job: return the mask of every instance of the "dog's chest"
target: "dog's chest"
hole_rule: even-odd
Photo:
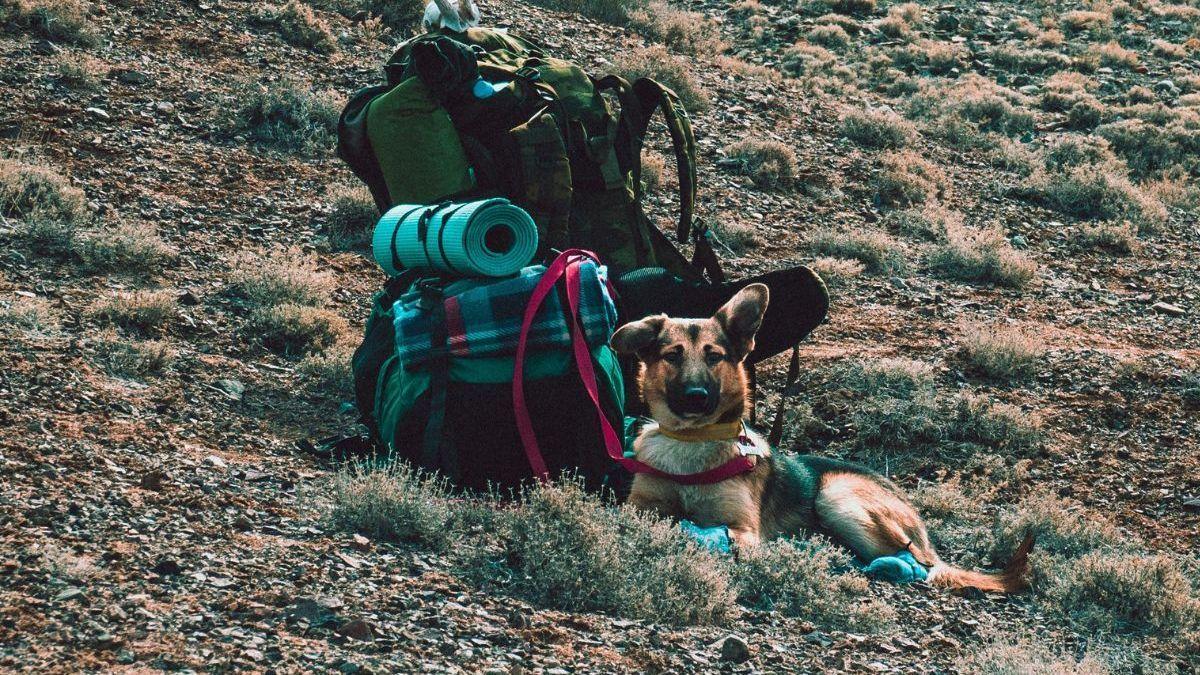
[[[708,526],[730,523],[744,513],[757,511],[758,498],[752,482],[741,477],[735,477],[717,483],[702,485],[670,485],[681,509],[686,517],[699,525]],[[638,440],[637,453],[640,460],[665,472],[680,475],[700,472],[714,468],[740,454],[736,444],[726,441],[693,442],[676,440],[659,434],[648,434]],[[761,447],[767,448],[766,443],[755,436],[752,440]]]

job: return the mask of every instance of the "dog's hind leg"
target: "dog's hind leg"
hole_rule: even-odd
[[[850,472],[836,472],[823,475],[815,500],[814,508],[819,526],[836,540],[849,548],[862,562],[868,563],[882,556],[892,556],[907,550],[920,564],[930,567],[938,563],[937,555],[930,544],[924,524],[915,509],[892,489],[867,475]]]

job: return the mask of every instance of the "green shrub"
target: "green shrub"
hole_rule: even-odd
[[[646,7],[629,11],[629,22],[630,26],[652,39],[662,43],[675,50],[694,55],[710,55],[720,53],[725,46],[721,39],[718,26],[701,13],[678,9],[661,0],[650,0]]]
[[[1051,208],[1076,218],[1102,220],[1129,220],[1137,224],[1141,232],[1154,231],[1167,220],[1167,212],[1162,203],[1134,186],[1117,166],[1084,164],[1067,170],[1052,173],[1035,172],[1025,184],[1025,193],[1038,197]]]
[[[380,469],[358,464],[338,471],[331,489],[332,505],[328,517],[331,527],[361,533],[375,539],[419,543],[441,550],[446,549],[458,536],[449,488],[444,480],[420,473],[403,463],[389,463]]]
[[[1008,557],[1027,533],[1033,533],[1038,552],[1059,556],[1074,557],[1099,550],[1114,550],[1129,543],[1130,537],[1122,533],[1117,526],[1104,516],[1046,492],[1035,492],[1015,505],[1004,508],[997,515],[993,529],[993,557],[1000,558]]]
[[[554,10],[578,14],[601,21],[618,25],[623,25],[634,11],[643,9],[648,5],[648,0],[532,0],[533,4]]]
[[[866,268],[861,261],[834,257],[819,257],[807,264],[824,282],[830,291],[845,287],[851,280],[861,275]]]
[[[296,369],[302,383],[312,391],[327,396],[344,400],[352,397],[354,393],[353,386],[354,382],[351,363],[356,344],[349,341],[340,341],[329,348],[320,352],[307,355],[297,364]]]
[[[1072,63],[1070,58],[1058,52],[1005,45],[989,50],[988,55],[996,66],[1014,72],[1033,74],[1042,73],[1046,71],[1057,71],[1070,68]]]
[[[1123,158],[1135,175],[1146,176],[1176,167],[1186,168],[1199,166],[1196,156],[1200,154],[1200,141],[1196,137],[1197,131],[1186,129],[1177,124],[1169,124],[1164,128],[1139,119],[1126,119],[1098,126],[1095,130],[1096,135],[1108,141],[1113,151]]]
[[[927,84],[911,99],[908,114],[912,117],[930,119],[933,126],[943,125],[957,118],[970,122],[977,131],[993,132],[1011,136],[1019,136],[1032,131],[1034,126],[1034,115],[1029,109],[1029,101],[1024,95],[1001,86],[979,75],[972,73],[945,84]]]
[[[962,227],[963,219],[961,214],[936,204],[926,204],[921,207],[894,210],[886,214],[884,222],[888,227],[897,230],[902,234],[930,241],[945,240],[949,230]]]
[[[816,254],[856,260],[862,263],[866,270],[876,274],[895,273],[903,270],[905,266],[905,250],[902,244],[884,233],[876,231],[861,231],[839,232],[823,229],[813,233],[809,245]]]
[[[836,56],[823,47],[801,41],[789,48],[783,53],[780,66],[784,73],[795,77],[814,76],[831,72],[837,61]]]
[[[814,538],[803,542],[776,540],[747,551],[741,556],[736,577],[739,602],[753,608],[763,610],[773,610],[810,621],[827,629],[855,632],[874,632],[890,628],[897,620],[897,610],[871,595],[867,578],[853,572],[852,557],[848,552],[821,538]]]
[[[829,49],[840,50],[849,47],[851,43],[851,37],[842,26],[835,24],[823,24],[814,27],[804,36],[809,42]]]
[[[1137,228],[1127,221],[1119,223],[1109,222],[1093,225],[1081,225],[1076,240],[1081,247],[1091,249],[1099,248],[1120,255],[1129,255],[1137,249]]]
[[[651,46],[624,52],[617,57],[616,66],[619,73],[631,82],[643,77],[649,77],[658,81],[671,88],[676,93],[687,110],[691,112],[701,112],[707,110],[710,104],[709,96],[701,87],[693,75],[687,62],[671,54],[663,46]]]
[[[125,378],[140,378],[160,374],[170,366],[175,357],[174,351],[167,342],[154,340],[144,341],[119,338],[114,335],[106,335],[97,340],[93,345],[95,352],[93,362],[100,366],[111,376]]]
[[[894,358],[870,362],[854,362],[839,371],[836,378],[840,385],[848,388],[857,394],[870,397],[884,396],[906,398],[911,398],[919,393],[931,391],[934,381],[933,368],[928,363],[907,359]]]
[[[501,558],[491,562],[490,576],[509,580],[505,585],[520,596],[541,605],[576,611],[607,611],[624,616],[676,625],[722,623],[733,607],[734,597],[726,567],[722,560],[700,548],[672,524],[630,508],[616,509],[605,506],[574,483],[535,488],[526,493],[522,509],[500,514]]]
[[[379,21],[393,29],[406,29],[418,23],[424,15],[427,0],[309,0],[309,4],[318,8],[337,12],[348,18],[364,16],[374,17],[362,22],[365,24],[369,21]]]
[[[756,185],[766,188],[785,187],[791,185],[798,170],[797,160],[794,151],[784,143],[773,140],[746,139],[724,147],[724,153],[737,173],[750,177]]]
[[[338,97],[331,92],[313,90],[309,84],[286,78],[264,84],[248,83],[241,85],[236,93],[226,125],[230,134],[245,134],[252,141],[262,146],[293,152],[313,152],[324,151],[332,147],[342,106]]]
[[[63,86],[76,91],[87,92],[95,91],[101,88],[99,73],[100,68],[95,60],[85,54],[76,54],[65,52],[55,60],[55,75],[57,82]]]
[[[1090,655],[1077,662],[1071,654],[1059,654],[1029,638],[1023,639],[1006,638],[988,643],[981,649],[977,648],[969,650],[956,661],[956,667],[960,672],[978,675],[1107,675],[1111,672],[1102,661]]]
[[[741,223],[722,220],[714,220],[709,223],[712,232],[716,235],[717,239],[731,250],[735,254],[740,254],[759,247],[764,243],[755,226],[750,223]]]

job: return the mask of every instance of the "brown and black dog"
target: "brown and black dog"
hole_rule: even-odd
[[[660,314],[624,325],[612,337],[611,344],[618,353],[635,354],[641,360],[640,389],[654,422],[646,426],[634,442],[637,459],[659,470],[678,475],[710,470],[741,454],[756,455],[754,469],[710,485],[686,485],[645,473],[635,475],[629,503],[671,518],[685,518],[702,527],[726,526],[736,547],[749,547],[773,538],[821,533],[848,547],[863,563],[905,551],[927,568],[930,584],[955,588],[972,587],[989,591],[1015,592],[1024,588],[1032,539],[1027,537],[1002,572],[977,572],[960,569],[941,561],[931,544],[923,520],[898,487],[887,478],[857,464],[822,457],[773,454],[762,437],[748,433],[754,452],[745,453],[746,435],[739,441],[741,422],[747,411],[748,385],[743,360],[754,349],[754,339],[769,301],[767,286],[754,283],[741,291],[709,319],[672,319]]]

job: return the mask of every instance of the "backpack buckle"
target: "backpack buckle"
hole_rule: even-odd
[[[540,72],[534,68],[527,65],[524,65],[516,70],[515,75],[516,77],[530,82],[534,82],[540,80]]]

